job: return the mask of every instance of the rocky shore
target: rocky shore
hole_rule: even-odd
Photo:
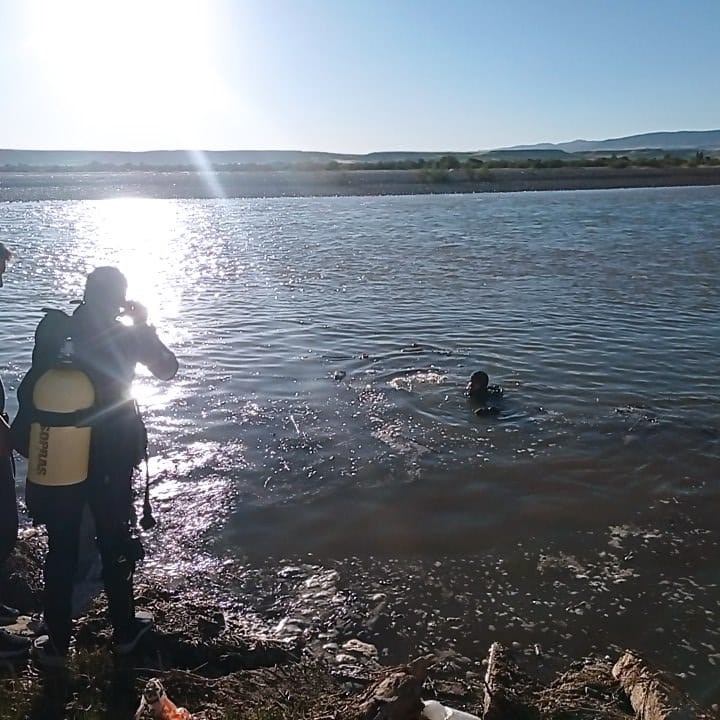
[[[450,170],[314,170],[186,172],[84,172],[34,173],[0,172],[0,201],[99,199],[111,197],[135,196],[161,198],[246,198],[269,197],[355,196],[501,192],[720,185],[720,166],[689,168],[608,168],[506,169]]]
[[[169,588],[153,581],[138,584],[138,605],[155,613],[156,629],[131,660],[115,661],[109,648],[110,634],[102,598],[96,599],[80,614],[75,627],[76,645],[68,672],[49,676],[38,673],[32,665],[6,666],[0,679],[0,719],[91,718],[133,718],[148,680],[159,679],[173,702],[191,712],[193,718],[291,719],[414,720],[454,717],[444,708],[456,708],[484,720],[586,718],[665,720],[715,717],[712,711],[703,711],[682,692],[675,680],[655,670],[633,653],[586,658],[569,663],[543,647],[506,647],[494,642],[487,655],[465,659],[447,648],[406,663],[388,664],[391,649],[383,646],[382,612],[369,615],[361,626],[329,640],[293,618],[274,626],[228,601],[211,578],[192,577]],[[3,601],[17,605],[26,615],[13,630],[31,635],[37,631],[44,536],[35,529],[24,531],[2,581]],[[298,632],[288,633],[286,625],[296,622]],[[153,717],[150,706],[140,716]],[[437,701],[424,708],[423,701]]]

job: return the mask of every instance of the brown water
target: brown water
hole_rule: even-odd
[[[184,370],[170,387],[141,375],[135,390],[146,410],[153,448],[151,467],[162,528],[151,539],[150,571],[178,578],[197,568],[236,567],[232,590],[260,614],[301,613],[308,623],[324,624],[331,597],[368,609],[379,588],[405,623],[403,652],[444,645],[470,655],[493,639],[544,643],[569,654],[630,644],[683,672],[698,695],[720,701],[720,564],[717,543],[720,370],[720,189],[694,188],[469,196],[236,200],[122,200],[5,203],[0,206],[0,236],[19,253],[0,298],[0,321],[7,341],[0,350],[0,367],[11,395],[29,360],[31,334],[42,306],[66,307],[79,293],[87,269],[112,262],[128,273],[133,297],[150,305],[153,320],[179,355]],[[498,415],[477,418],[461,393],[468,376],[480,368],[506,389]],[[275,596],[278,567],[285,567],[282,602]],[[320,576],[324,595],[301,590]]]

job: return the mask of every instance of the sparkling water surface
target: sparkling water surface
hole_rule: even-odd
[[[178,354],[182,368],[176,381],[165,385],[141,371],[134,390],[147,416],[151,439],[153,488],[161,528],[150,538],[152,570],[171,576],[224,561],[248,568],[303,556],[314,569],[338,562],[351,570],[369,593],[379,584],[392,594],[390,574],[410,577],[402,602],[464,619],[455,639],[443,638],[466,652],[495,638],[534,641],[536,635],[570,653],[622,644],[635,645],[684,671],[702,697],[720,699],[714,667],[720,664],[720,562],[717,557],[720,369],[720,190],[712,188],[553,192],[498,195],[206,200],[120,199],[0,203],[0,237],[18,253],[0,293],[0,366],[13,412],[15,389],[30,360],[32,334],[43,306],[70,308],[90,268],[114,263],[128,275],[131,297],[147,304],[161,335]],[[479,368],[506,389],[497,415],[477,417],[462,392],[469,375]],[[432,632],[417,630],[416,651]]]

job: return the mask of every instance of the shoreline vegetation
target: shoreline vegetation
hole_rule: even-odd
[[[271,169],[264,167],[202,170],[158,168],[89,169],[69,168],[46,170],[33,169],[15,170],[0,169],[0,201],[97,199],[132,196],[175,199],[401,195],[486,193],[561,190],[588,190],[657,187],[720,185],[720,160],[706,157],[702,163],[644,165],[626,164],[621,157],[617,163],[588,166],[549,165],[550,161],[520,167],[488,162],[481,165],[464,163],[459,168],[450,160],[438,161],[421,168],[354,167]]]

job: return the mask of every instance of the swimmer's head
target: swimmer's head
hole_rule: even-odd
[[[487,390],[489,382],[489,376],[483,371],[477,371],[471,375],[467,388],[469,392],[481,392]]]

